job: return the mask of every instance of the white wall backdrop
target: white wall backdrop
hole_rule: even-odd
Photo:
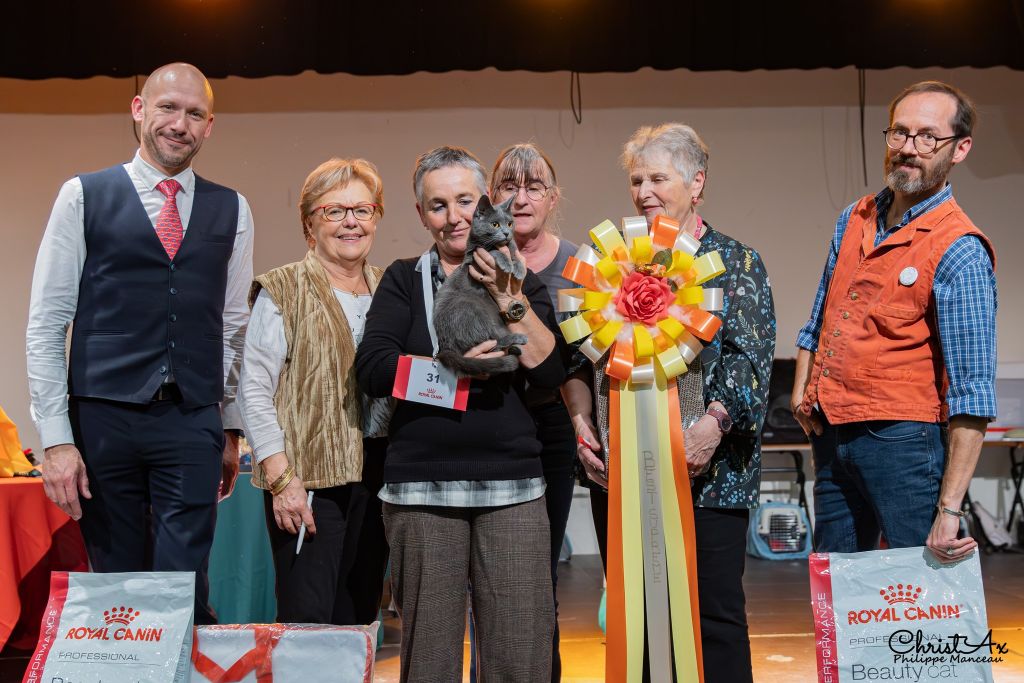
[[[304,250],[295,207],[305,174],[329,156],[364,156],[378,165],[385,181],[386,210],[371,260],[382,265],[420,252],[429,240],[415,213],[410,176],[416,154],[445,142],[469,147],[489,166],[503,145],[529,139],[541,145],[553,159],[564,194],[561,225],[563,234],[577,242],[598,221],[632,214],[625,176],[617,161],[622,144],[637,126],[677,119],[692,124],[710,145],[711,159],[703,216],[714,226],[760,250],[772,279],[778,318],[778,356],[793,356],[795,333],[806,318],[837,213],[856,198],[880,188],[888,100],[906,84],[928,78],[948,79],[976,99],[981,114],[973,151],[951,176],[957,200],[993,241],[998,252],[1000,361],[1024,361],[1024,311],[1016,297],[1024,288],[1024,271],[1015,261],[1024,255],[1020,204],[1024,186],[1024,73],[1006,69],[894,70],[868,73],[865,121],[868,185],[863,184],[856,71],[848,70],[694,73],[680,70],[582,76],[582,124],[577,125],[569,109],[569,74],[483,71],[384,77],[308,74],[260,79],[230,78],[214,82],[217,115],[214,131],[195,163],[198,173],[243,192],[256,215],[256,272],[300,258]],[[137,145],[127,111],[136,80],[97,78],[86,80],[0,81],[0,237],[2,248],[0,327],[0,403],[19,426],[24,444],[39,448],[29,416],[23,343],[31,275],[38,243],[58,187],[67,177],[129,159]]]

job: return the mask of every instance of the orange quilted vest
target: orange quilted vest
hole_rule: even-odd
[[[956,239],[969,234],[980,237],[995,264],[994,247],[951,198],[902,227],[876,248],[877,210],[873,195],[859,201],[850,216],[828,292],[814,365],[802,406],[806,410],[817,403],[831,424],[876,420],[903,420],[938,422],[947,420],[946,393],[948,382],[944,366],[932,292],[933,275],[944,253]]]

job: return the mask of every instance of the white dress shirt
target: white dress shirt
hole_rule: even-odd
[[[285,435],[277,418],[274,400],[288,353],[284,324],[280,310],[266,291],[261,290],[254,304],[245,342],[238,401],[247,442],[252,447],[256,464],[268,457],[285,451]],[[371,302],[371,295],[354,295],[335,288],[333,292],[343,311],[356,346],[361,342],[365,326],[365,316]],[[386,436],[394,402],[391,398],[371,399],[363,394],[363,435],[368,438]]]
[[[76,314],[80,282],[86,257],[86,244],[84,232],[84,198],[81,180],[76,177],[67,181],[60,189],[42,239],[33,276],[27,333],[27,362],[32,414],[44,449],[56,445],[74,443],[68,412],[67,360],[66,355],[67,332]],[[223,362],[225,385],[222,415],[225,429],[240,429],[242,425],[235,399],[246,324],[248,319],[247,296],[252,280],[253,222],[248,202],[240,193],[236,237],[229,262],[223,319],[225,344]],[[133,160],[124,166],[151,221],[155,225],[166,198],[156,186],[168,177],[143,160],[138,150]],[[177,205],[183,228],[187,232],[194,199],[195,175],[191,167],[173,177],[183,188],[177,195]]]

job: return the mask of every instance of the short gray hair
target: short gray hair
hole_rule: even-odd
[[[707,146],[693,128],[686,124],[670,122],[655,126],[643,126],[636,131],[624,146],[621,160],[624,168],[629,173],[645,157],[652,152],[663,151],[667,153],[673,165],[687,183],[692,183],[697,172],[701,171],[707,174],[709,155]]]
[[[453,146],[441,146],[424,153],[417,158],[413,178],[414,192],[417,203],[423,205],[422,193],[423,187],[423,179],[427,173],[444,168],[454,166],[465,168],[473,172],[481,196],[487,193],[486,178],[486,173],[483,166],[476,156],[464,148]]]

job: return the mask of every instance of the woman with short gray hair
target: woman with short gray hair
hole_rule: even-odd
[[[527,335],[516,372],[471,379],[464,411],[400,399],[391,424],[381,497],[392,560],[392,587],[402,620],[401,681],[461,681],[467,584],[472,583],[473,618],[482,680],[543,681],[550,677],[551,642],[554,621],[549,564],[549,532],[537,430],[523,399],[525,385],[556,389],[565,376],[562,348],[556,341],[553,307],[541,282],[530,272],[521,280],[498,272],[490,255],[479,249],[469,267],[471,276],[483,284],[513,332]],[[400,356],[433,356],[434,350],[428,326],[433,294],[464,261],[473,213],[485,189],[483,168],[472,154],[460,147],[441,147],[421,155],[412,176],[418,215],[435,243],[421,257],[396,261],[385,272],[367,319],[366,333],[355,360],[359,383],[370,396],[390,396],[396,384]],[[491,339],[465,352],[468,358],[495,358],[506,354]]]
[[[723,289],[722,326],[698,358],[703,372],[703,405],[707,412],[683,432],[694,503],[702,657],[705,683],[743,683],[752,681],[750,650],[742,581],[749,510],[758,505],[760,482],[760,429],[765,416],[776,329],[773,302],[765,266],[756,251],[711,227],[696,211],[703,202],[709,155],[707,147],[692,127],[677,122],[639,128],[625,145],[621,159],[628,176],[633,205],[650,225],[659,214],[678,222],[681,230],[701,241],[697,256],[717,250],[727,271],[707,282],[706,287]],[[594,429],[592,378],[585,368],[567,381],[569,406],[580,442],[577,453],[590,479],[607,486],[599,436],[606,428]]]

